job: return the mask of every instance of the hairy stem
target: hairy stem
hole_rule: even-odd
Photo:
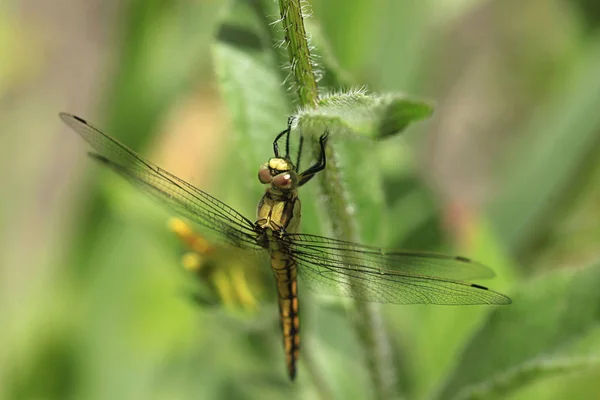
[[[279,0],[281,20],[285,31],[285,40],[289,57],[291,70],[299,100],[301,106],[317,106],[318,94],[317,85],[310,56],[310,51],[306,35],[303,19],[300,0]]]
[[[365,350],[367,362],[376,399],[389,399],[395,397],[396,387],[394,368],[389,349],[389,342],[383,326],[382,317],[376,305],[357,302],[355,328]],[[304,107],[315,107],[319,104],[317,83],[310,57],[310,51],[304,26],[300,0],[279,0],[280,13],[285,33],[285,40],[291,67],[291,71],[300,105]],[[340,239],[352,241],[357,241],[358,237],[355,222],[349,211],[351,209],[341,179],[341,173],[330,144],[326,148],[327,162],[327,168],[319,174],[320,188],[331,216],[331,223],[335,236]]]

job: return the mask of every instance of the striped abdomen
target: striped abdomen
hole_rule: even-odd
[[[299,357],[300,341],[300,337],[299,306],[297,292],[297,273],[295,261],[287,257],[287,255],[281,252],[274,252],[271,256],[271,262],[277,285],[279,300],[280,319],[283,335],[284,350],[289,377],[293,380],[296,375],[296,364]]]
[[[271,256],[271,265],[277,284],[280,318],[283,335],[285,357],[289,377],[293,380],[296,375],[296,364],[299,357],[300,340],[299,331],[300,327],[297,291],[297,264],[290,254],[287,241],[283,240],[281,234],[285,232],[294,233],[299,225],[301,205],[295,190],[282,192],[271,189],[267,191],[259,203],[257,211],[257,225],[264,229],[265,237]]]

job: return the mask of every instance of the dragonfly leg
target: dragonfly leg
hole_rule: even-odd
[[[291,128],[293,120],[291,116],[289,119],[288,117],[288,123],[287,128],[278,134],[275,139],[273,143],[273,148],[275,157],[280,158],[278,141],[285,135],[286,135],[286,149],[285,158],[289,160],[289,147]]]
[[[301,154],[303,145],[304,138],[305,137],[301,136],[299,142],[298,152],[296,166],[296,171],[299,171],[300,167]]]
[[[312,166],[303,172],[299,174],[299,181],[298,186],[302,186],[315,176],[316,173],[325,169],[326,165],[326,159],[325,148],[329,132],[326,130],[324,134],[320,137],[319,141],[320,147],[320,155],[318,161]]]

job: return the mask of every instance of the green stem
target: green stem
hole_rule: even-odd
[[[396,391],[395,370],[389,349],[389,342],[383,324],[383,320],[377,305],[357,302],[355,306],[357,311],[355,327],[367,355],[367,362],[376,398],[381,399],[388,399],[396,397]],[[310,57],[310,52],[301,10],[300,0],[279,0],[280,13],[285,33],[285,39],[293,77],[300,105],[314,107],[318,105],[318,89]],[[334,234],[338,238],[343,240],[358,241],[357,229],[352,216],[349,211],[350,207],[342,182],[340,169],[337,163],[330,144],[326,148],[327,168],[318,175],[321,191],[325,200],[327,209],[331,212],[331,222]]]
[[[301,8],[300,0],[279,0],[281,20],[285,31],[285,40],[288,51],[290,66],[300,103],[301,106],[317,106],[318,94],[317,85],[312,65],[308,43],[306,36]]]

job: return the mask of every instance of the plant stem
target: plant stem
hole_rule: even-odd
[[[306,36],[301,8],[300,0],[279,0],[280,13],[285,32],[285,41],[287,46],[291,69],[300,103],[301,106],[317,106],[318,94],[317,85],[312,65],[309,46]]]
[[[355,302],[356,312],[355,328],[367,355],[367,362],[376,399],[387,399],[394,398],[396,390],[395,369],[390,355],[388,338],[385,331],[382,317],[377,305]],[[318,103],[318,89],[310,57],[310,51],[306,35],[301,9],[300,0],[279,0],[280,13],[285,32],[285,40],[288,51],[292,74],[300,106],[316,107]],[[337,164],[331,145],[326,147],[327,168],[319,174],[320,188],[331,216],[330,220],[335,236],[340,239],[350,241],[357,241],[358,237],[356,228],[341,179],[341,172]]]

